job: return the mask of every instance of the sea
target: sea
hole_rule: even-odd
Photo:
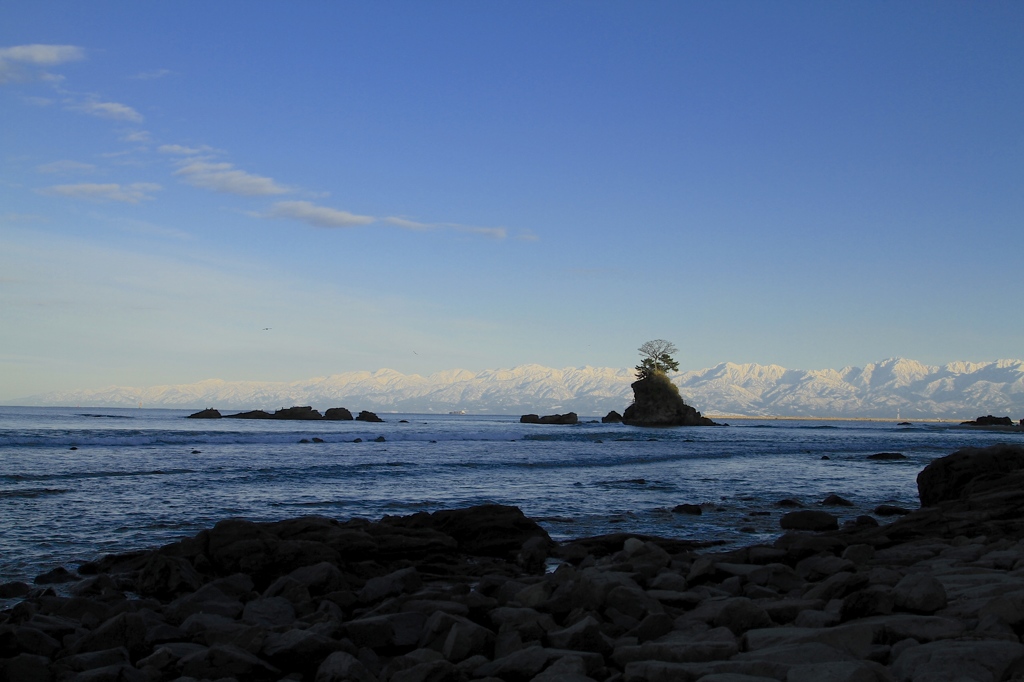
[[[771,541],[780,534],[781,500],[794,500],[812,509],[834,492],[855,506],[828,508],[843,520],[870,513],[881,504],[917,508],[916,474],[931,461],[963,447],[1024,440],[1021,434],[970,430],[951,424],[739,418],[722,427],[639,428],[583,417],[578,425],[519,424],[518,416],[381,414],[384,423],[187,419],[192,410],[150,409],[0,407],[0,582],[26,580],[61,565],[69,569],[105,554],[161,546],[233,516],[263,522],[306,515],[370,519],[490,503],[518,506],[559,541],[621,531],[734,546]],[[866,458],[877,452],[899,452],[907,459],[880,462]],[[672,512],[683,503],[702,505],[700,516]]]

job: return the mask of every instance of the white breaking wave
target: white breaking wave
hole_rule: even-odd
[[[323,411],[329,407],[409,413],[444,413],[461,410],[475,414],[574,413],[600,416],[612,410],[621,411],[632,401],[633,370],[586,367],[557,369],[530,364],[512,368],[473,372],[455,369],[424,376],[386,369],[345,373],[290,382],[226,381],[214,378],[195,383],[142,388],[113,386],[94,390],[60,391],[27,397],[16,404],[45,406],[150,407],[241,409],[272,409],[309,404]],[[772,365],[722,363],[714,367],[671,375],[687,402],[709,415],[758,416],[881,417],[970,419],[985,414],[1024,416],[1024,360],[1004,360],[977,363],[953,362],[940,367],[898,357],[857,368],[794,370]]]

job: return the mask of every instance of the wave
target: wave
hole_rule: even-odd
[[[23,498],[35,498],[47,495],[53,495],[66,493],[70,491],[69,489],[48,488],[30,488],[28,489],[0,490],[0,499]]]
[[[177,475],[183,474],[198,473],[194,469],[158,469],[154,470],[101,471],[66,473],[38,474],[16,474],[0,475],[0,481],[36,481],[59,480],[71,480],[97,478]]]

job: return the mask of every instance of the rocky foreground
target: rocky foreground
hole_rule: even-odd
[[[740,682],[988,681],[1024,678],[1024,447],[997,446],[955,453],[930,464],[917,479],[924,507],[886,526],[852,522],[833,532],[789,532],[773,543],[724,552],[699,552],[686,542],[624,535],[587,539],[556,546],[541,528],[511,507],[490,506],[368,521],[309,517],[265,524],[229,519],[198,535],[156,550],[106,557],[72,572],[57,570],[38,578],[36,587],[20,583],[0,584],[0,596],[23,599],[0,616],[0,679],[19,681],[74,680],[82,682],[192,680],[448,682],[475,680],[586,682],[590,680]],[[45,583],[62,581],[61,596]]]

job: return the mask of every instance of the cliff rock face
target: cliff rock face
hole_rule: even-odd
[[[656,373],[633,383],[634,401],[623,413],[622,422],[628,425],[658,427],[667,426],[716,426],[715,422],[702,416],[697,410],[684,402],[675,384],[664,374]]]

